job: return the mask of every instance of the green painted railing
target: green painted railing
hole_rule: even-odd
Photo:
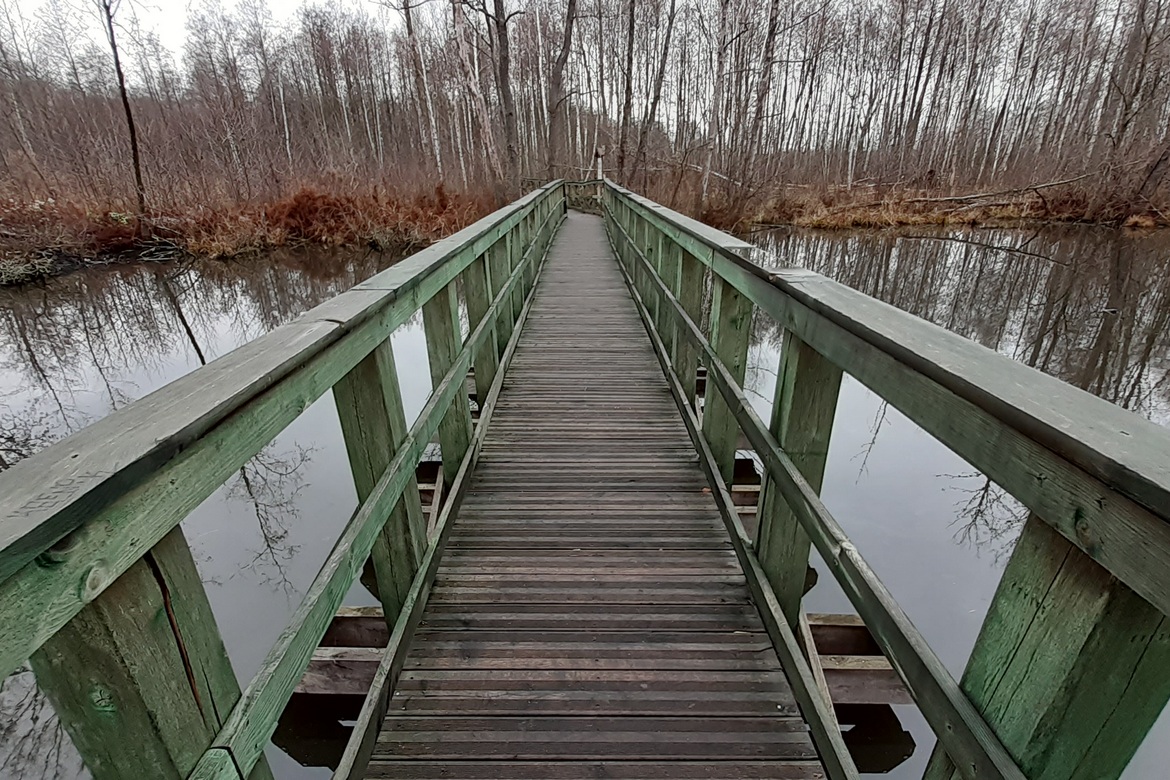
[[[1118,778],[1170,696],[1170,431],[957,335],[806,270],[765,271],[750,261],[752,246],[607,182],[603,199],[607,226],[704,465],[716,486],[727,486],[741,429],[760,457],[765,469],[755,538],[748,538],[725,489],[716,497],[777,649],[781,653],[831,778],[857,776],[818,686],[816,654],[800,643],[803,587],[811,543],[819,552],[915,699],[939,739],[926,778]],[[842,373],[848,373],[1016,497],[1032,513],[1013,552],[960,685],[954,680],[818,498]],[[758,419],[742,390],[752,317],[757,309],[784,328],[784,340],[770,425]],[[696,418],[696,367],[708,369],[702,423]],[[709,327],[701,328],[704,285],[711,289]]]
[[[438,433],[446,481],[451,485],[440,530],[458,503],[464,478],[479,451],[464,380],[473,365],[482,424],[497,396],[513,337],[550,240],[565,212],[565,188],[556,181],[401,262],[280,328],[183,377],[0,474],[0,676],[30,660],[41,688],[48,695],[92,775],[96,778],[260,778],[271,776],[262,755],[280,715],[350,586],[368,560],[373,564],[379,597],[392,631],[402,632],[412,604],[425,596],[445,534],[426,530],[414,474],[425,447]],[[331,390],[335,399],[360,503],[258,674],[241,694],[179,523],[323,394]],[[433,390],[413,426],[406,426],[389,336],[422,309]],[[461,338],[456,284],[462,284],[471,335]]]

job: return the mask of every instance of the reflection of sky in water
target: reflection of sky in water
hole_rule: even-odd
[[[823,492],[827,505],[951,671],[959,676],[1000,577],[1004,557],[1016,535],[1015,507],[986,485],[973,469],[848,376],[843,381]],[[1067,319],[1051,343],[1049,372],[1074,380],[1091,349],[1108,291],[1108,269],[1098,267],[1109,241],[1093,229],[1056,229],[1041,237],[1005,231],[980,231],[977,240],[1090,264],[1067,285],[1051,273],[1068,269],[1036,258],[959,243],[857,235],[782,234],[759,241],[777,252],[1026,362],[1049,283],[1068,303]],[[357,503],[332,399],[327,393],[286,429],[248,470],[248,486],[237,474],[183,523],[239,679],[246,685],[283,628]],[[157,283],[158,267],[68,277],[42,291],[0,292],[0,425],[28,422],[37,442],[58,437],[108,413],[113,400],[120,406],[198,367],[200,360]],[[174,279],[172,290],[201,350],[210,361],[370,275],[389,260],[375,256],[327,257],[319,253],[244,264],[201,264]],[[1163,239],[1132,240],[1132,286],[1124,288],[1122,320],[1138,323],[1125,358],[1106,352],[1110,377],[1133,377],[1131,355],[1140,355],[1168,281]],[[393,341],[408,420],[415,418],[431,388],[420,317],[396,331]],[[750,398],[763,419],[768,419],[779,356],[777,333],[758,322],[746,383]],[[1144,375],[1142,413],[1163,422],[1167,418],[1164,386],[1148,390],[1165,378],[1165,346],[1159,331]],[[1170,758],[1170,724],[1163,718],[1126,774],[1129,779],[1157,776],[1152,767]],[[889,776],[917,779],[934,742],[924,722],[910,707],[899,712],[920,745],[916,756]],[[805,600],[809,611],[853,612],[822,564],[820,583]],[[268,750],[278,777],[327,777],[326,770],[302,769],[276,749]],[[355,585],[349,604],[372,603],[362,587]],[[972,513],[985,498],[989,512]]]
[[[968,464],[847,374],[842,383],[822,492],[825,504],[955,678],[961,675],[1024,517],[1022,508]],[[921,257],[924,242],[912,242],[904,265],[931,263],[937,284],[926,286],[918,299],[886,300],[946,326],[951,313],[963,308],[982,332],[956,330],[1018,360],[1028,353],[1031,323],[1043,301],[1030,296],[1016,307],[1010,294],[991,298],[984,312],[972,311],[970,274],[1030,260],[991,251],[981,258],[983,268],[962,261],[970,246],[935,240],[929,257]],[[777,255],[839,279],[840,264],[867,255],[864,236],[846,242],[816,234],[773,243],[774,254],[758,261],[777,268]],[[763,421],[769,421],[780,353],[778,338],[758,319],[750,355],[745,383],[749,398]],[[1165,711],[1123,776],[1132,780],[1160,776],[1170,753],[1170,716]],[[913,733],[919,748],[912,758],[886,777],[920,778],[934,741],[929,727],[913,707],[897,707],[905,727]],[[814,549],[814,564],[822,575],[803,603],[809,612],[855,612]],[[1168,402],[1161,388],[1137,411],[1165,425]],[[1152,247],[1140,247],[1163,265],[1170,255],[1170,244],[1163,235]],[[1165,355],[1161,352],[1152,357],[1151,385],[1165,382]],[[979,239],[1001,245],[1018,245],[1022,236],[1005,230]],[[1047,263],[1038,260],[1031,269],[1039,276],[1050,272]],[[1148,303],[1154,291],[1142,288],[1138,300]],[[1070,362],[1082,351],[1069,350]]]

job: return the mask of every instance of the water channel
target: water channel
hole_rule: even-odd
[[[1132,234],[1080,225],[1024,230],[912,230],[848,233],[775,231],[753,234],[764,265],[808,267],[1164,424],[1170,421],[1170,234]],[[235,261],[97,268],[32,287],[0,290],[0,466],[13,462],[256,337],[395,262],[393,253],[313,249]],[[827,505],[956,677],[963,668],[1024,515],[1013,499],[848,376],[841,391],[823,493]],[[237,674],[246,685],[283,627],[356,504],[333,402],[327,393],[183,523]],[[25,672],[8,679],[0,691],[0,778],[84,777],[76,755]],[[431,388],[420,318],[401,327],[393,339],[408,416],[417,414]],[[782,335],[773,324],[757,317],[745,385],[765,420],[771,402]],[[1164,715],[1125,774],[1128,779],[1158,777],[1170,757],[1170,723]],[[918,778],[934,741],[915,709],[899,706],[896,713],[917,744],[914,754],[883,777]],[[822,565],[820,582],[805,600],[810,612],[852,612]],[[328,769],[306,767],[273,746],[268,754],[277,778],[329,777]],[[368,594],[356,587],[349,603],[371,604]]]

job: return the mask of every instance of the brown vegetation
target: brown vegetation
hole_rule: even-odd
[[[0,285],[19,284],[92,264],[126,260],[159,259],[185,254],[216,258],[296,244],[355,245],[367,244],[381,248],[409,248],[424,245],[460,229],[492,209],[490,198],[448,192],[440,185],[430,192],[409,197],[393,195],[375,190],[367,193],[340,195],[306,186],[287,197],[266,204],[208,209],[193,208],[138,217],[117,207],[84,208],[51,200],[22,203],[12,200],[0,203]]]
[[[311,0],[289,21],[276,23],[263,1],[192,4],[181,58],[118,3],[100,2],[96,16],[54,0],[33,10],[11,3],[0,17],[0,246],[19,250],[33,272],[62,258],[173,245],[214,256],[291,241],[415,241],[517,193],[522,178],[591,178],[600,159],[604,174],[674,208],[729,228],[761,221],[836,227],[1054,219],[1148,226],[1165,224],[1170,210],[1170,78],[1170,17],[1164,0],[906,0],[894,4],[815,0],[489,0],[453,0],[342,5]],[[470,196],[420,204],[415,199],[438,185]],[[295,194],[304,182],[317,193]]]

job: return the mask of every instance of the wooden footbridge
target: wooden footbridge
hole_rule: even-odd
[[[751,246],[606,182],[554,182],[0,475],[0,672],[29,662],[94,778],[270,778],[264,750],[356,579],[368,565],[382,607],[384,644],[335,778],[857,778],[802,605],[811,544],[817,550],[938,738],[926,778],[1118,778],[1170,695],[1170,432],[1077,390],[811,272],[765,270],[750,262]],[[849,373],[1014,495],[1031,511],[961,682],[953,679],[818,498],[842,373]],[[179,522],[317,399],[333,390],[360,503],[259,673],[240,691]],[[759,420],[742,391],[752,317],[778,321],[786,334],[771,422]],[[404,419],[390,334],[422,308],[433,391],[415,422]],[[731,492],[736,450],[745,439],[764,468],[752,534],[745,529]],[[430,523],[419,502],[416,467],[436,435],[441,447],[445,500]],[[473,368],[476,417],[464,386]],[[470,326],[462,337],[460,297]]]

